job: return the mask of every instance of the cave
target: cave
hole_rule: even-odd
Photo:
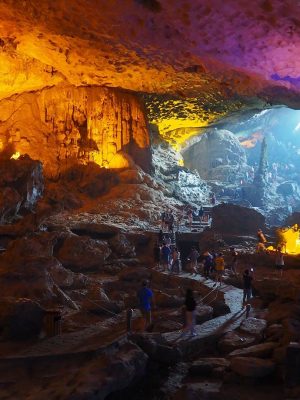
[[[300,398],[300,81],[299,49],[300,3],[294,0],[223,1],[219,0],[129,0],[95,1],[3,0],[0,5],[0,276],[1,293],[0,308],[0,398],[8,400],[141,400],[242,399],[287,400]]]

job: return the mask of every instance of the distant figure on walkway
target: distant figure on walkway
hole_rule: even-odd
[[[184,307],[185,313],[185,325],[182,331],[182,335],[180,336],[184,336],[187,332],[190,332],[191,337],[196,335],[194,328],[195,330],[195,318],[196,302],[194,298],[193,293],[191,289],[187,289],[186,292]]]
[[[142,283],[142,287],[138,292],[139,306],[140,304],[140,310],[143,316],[144,322],[143,331],[147,330],[150,326],[152,322],[151,314],[151,310],[153,302],[153,294],[152,290],[147,286],[149,286],[149,282],[145,279]]]
[[[198,251],[197,251],[195,247],[192,247],[191,250],[190,255],[189,253],[188,260],[192,261],[191,262],[191,270],[192,270],[191,274],[195,273],[196,275],[198,272],[198,263],[197,265],[198,258],[200,255]]]
[[[236,248],[232,247],[230,249],[231,259],[230,263],[231,271],[234,275],[237,275],[237,270],[238,258],[238,254],[235,249]]]
[[[161,244],[163,243],[164,239],[164,235],[162,230],[161,228],[158,234],[158,243]]]
[[[247,268],[244,272],[243,277],[243,302],[242,307],[244,307],[250,300],[252,296],[252,286],[253,276],[251,276],[249,271]],[[250,272],[253,272],[253,268],[252,271]]]
[[[168,271],[170,261],[170,257],[171,251],[169,247],[169,246],[166,245],[166,243],[164,243],[161,249],[161,258],[163,269],[165,272]]]
[[[213,263],[213,256],[208,252],[210,251],[206,251],[203,255],[204,269],[204,275],[207,279],[209,278],[212,271]]]
[[[202,204],[198,212],[199,221],[202,222],[202,220],[204,213],[203,207]]]
[[[281,278],[283,274],[284,264],[284,254],[282,251],[282,247],[280,246],[278,246],[276,251],[275,262],[275,267],[278,272],[280,276]]]
[[[173,251],[172,252],[171,259],[172,257],[171,266],[171,272],[179,273],[180,271],[180,252],[179,252],[177,247],[174,247]]]
[[[221,287],[223,276],[225,268],[225,263],[222,252],[221,254],[220,252],[217,257],[215,259],[215,267],[217,276],[216,277],[216,285],[219,281]]]
[[[189,209],[187,212],[189,227],[191,231],[192,228],[193,217],[193,213],[192,209]]]
[[[173,230],[174,228],[173,229],[174,221],[174,216],[172,212],[170,212],[168,216],[168,230],[169,234],[171,231],[173,234]]]
[[[213,204],[213,207],[216,203],[216,196],[214,192],[212,192],[210,198],[210,202],[212,206]]]

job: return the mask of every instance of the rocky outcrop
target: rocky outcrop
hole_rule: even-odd
[[[45,171],[48,176],[57,176],[64,170],[75,164],[81,163],[94,162],[103,167],[110,168],[126,168],[133,164],[131,158],[146,171],[150,170],[151,159],[147,126],[144,110],[139,100],[135,95],[115,89],[80,87],[68,86],[70,87],[45,89],[40,92],[23,94],[15,97],[13,101],[3,101],[0,113],[1,124],[0,131],[1,148],[5,148],[11,143],[20,154],[28,154],[34,159],[38,159],[43,162]],[[86,187],[84,190],[93,191],[93,187]],[[13,123],[9,116],[13,114]]]
[[[57,251],[56,256],[61,263],[66,267],[74,271],[88,271],[101,269],[106,259],[111,253],[111,251],[106,241],[95,240],[88,237],[73,235],[69,235],[63,239],[63,242]]]
[[[236,373],[241,376],[245,377],[260,378],[265,377],[273,373],[275,369],[275,364],[271,361],[253,357],[236,357],[231,360],[231,369]]]
[[[256,235],[257,229],[265,229],[265,220],[264,216],[255,210],[250,208],[243,207],[231,204],[221,204],[214,207],[212,213],[212,229],[218,232],[223,232],[227,234],[247,235],[248,234]]]
[[[229,131],[223,130],[212,130],[214,131],[199,136],[197,143],[193,145],[183,152],[183,156],[185,161],[185,165],[192,170],[197,169],[202,179],[231,183],[236,183],[244,179],[246,172],[248,168],[247,164],[245,151],[239,142],[238,138],[234,134]]]
[[[35,206],[38,199],[43,195],[44,183],[42,165],[39,161],[34,161],[27,156],[17,159],[2,159],[8,155],[0,153],[0,224],[8,222],[15,218],[19,213],[31,211]],[[9,153],[8,156],[13,155]]]

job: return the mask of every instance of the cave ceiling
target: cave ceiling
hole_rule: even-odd
[[[100,86],[120,88],[140,93],[145,101],[150,121],[158,124],[161,133],[169,142],[180,144],[195,132],[195,128],[205,127],[228,115],[251,108],[262,109],[277,104],[282,104],[296,108],[300,108],[300,2],[295,0],[176,0],[68,0],[2,0],[0,4],[0,100],[16,94],[56,86]]]

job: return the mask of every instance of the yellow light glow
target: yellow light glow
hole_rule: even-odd
[[[178,165],[180,166],[184,166],[184,161],[182,158],[178,160]]]
[[[300,254],[300,230],[297,224],[295,224],[295,225],[289,228],[281,228],[277,230],[278,240],[279,238],[279,244],[282,245],[283,249],[286,253],[293,254]]]
[[[17,160],[20,156],[20,152],[15,152],[10,158],[10,159],[14,159]]]

